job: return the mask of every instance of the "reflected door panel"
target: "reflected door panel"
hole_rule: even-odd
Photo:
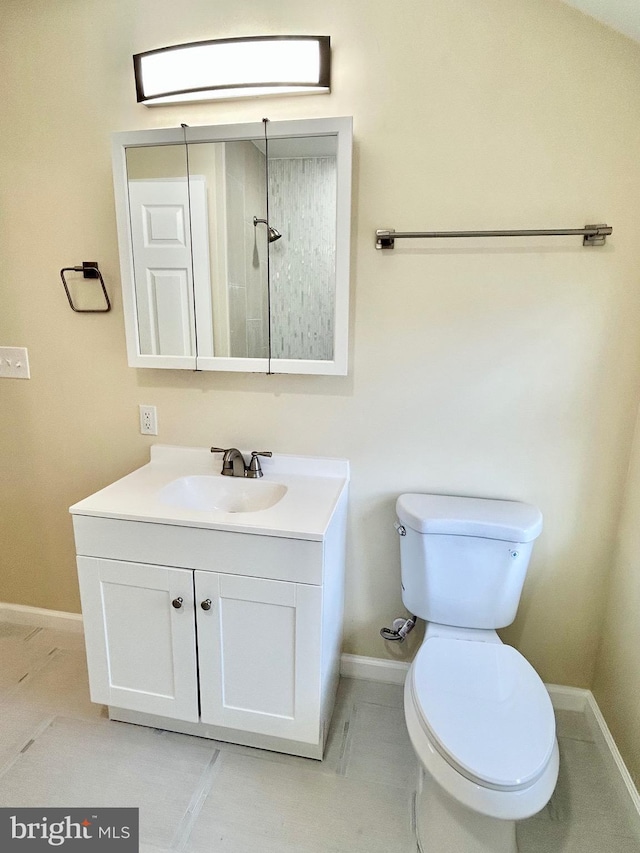
[[[194,293],[194,270],[209,268],[209,248],[207,232],[206,188],[203,179],[194,176],[187,187],[186,180],[169,178],[154,180],[129,180],[129,192],[136,299],[140,336],[140,350],[142,354],[169,356],[195,356],[198,344],[205,356],[213,352],[213,336],[210,289],[201,285],[200,292]],[[198,237],[191,246],[190,222]],[[198,338],[196,342],[196,311],[198,318]],[[196,280],[202,282],[202,274]]]
[[[187,180],[132,180],[129,184],[136,301],[140,333],[140,350],[142,354],[157,355],[195,355],[195,324],[191,277],[191,254],[188,228],[189,216]]]
[[[140,322],[142,351],[148,354],[159,355],[192,355],[194,351],[193,330],[193,309],[187,269],[155,269],[145,266],[146,287],[138,287],[138,311]]]

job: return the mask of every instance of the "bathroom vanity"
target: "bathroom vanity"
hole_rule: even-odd
[[[342,631],[345,548],[345,525],[349,470],[348,461],[276,455],[263,461],[264,477],[258,480],[221,476],[221,454],[212,454],[208,448],[182,448],[154,445],[150,463],[72,507],[91,696],[93,701],[108,705],[109,718],[321,759],[338,681]]]

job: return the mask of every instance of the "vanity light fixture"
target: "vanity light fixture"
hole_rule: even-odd
[[[295,36],[257,36],[203,41],[167,47],[137,54],[133,56],[137,97],[137,101],[148,106],[219,99],[301,93],[328,93],[330,89],[330,36]]]

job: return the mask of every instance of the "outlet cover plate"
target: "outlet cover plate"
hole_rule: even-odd
[[[22,347],[0,347],[0,377],[7,378],[30,379],[30,374],[27,349]]]
[[[155,406],[141,404],[139,407],[140,431],[142,435],[158,435],[157,420],[157,411]]]

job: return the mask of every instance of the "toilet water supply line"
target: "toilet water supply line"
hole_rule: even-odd
[[[410,631],[414,628],[416,621],[415,615],[408,618],[400,618],[394,619],[391,628],[386,627],[380,628],[380,635],[386,640],[403,642]]]
[[[415,626],[417,617],[411,614],[408,618],[400,618],[394,619],[391,628],[386,627],[380,628],[380,635],[386,640],[403,642],[406,637]],[[406,536],[406,531],[403,525],[396,522],[394,526],[399,536]]]

